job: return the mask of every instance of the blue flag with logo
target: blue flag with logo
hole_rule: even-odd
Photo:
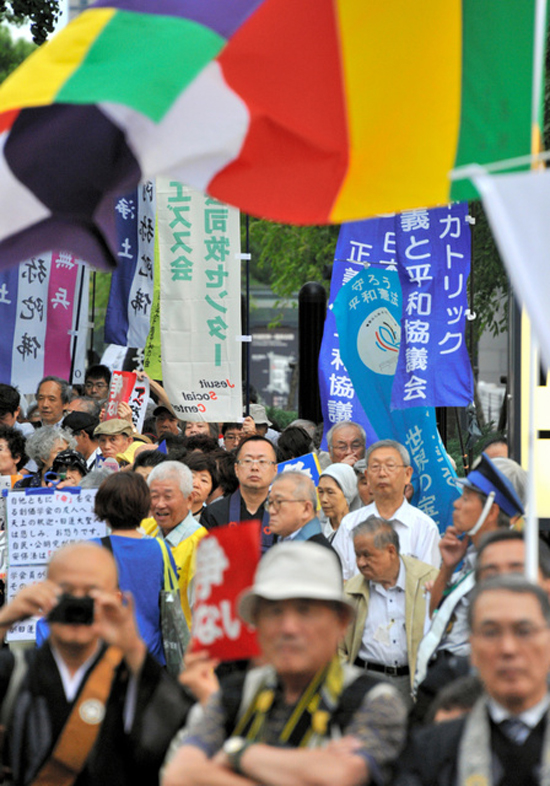
[[[468,406],[473,399],[473,376],[465,340],[466,317],[468,313],[467,282],[470,271],[471,239],[467,203],[457,203],[440,208],[411,210],[395,216],[395,233],[397,260],[403,300],[403,311],[401,319],[401,348],[392,390],[391,406],[399,409],[420,406]]]
[[[401,340],[402,295],[398,272],[381,265],[372,265],[358,273],[341,288],[332,306],[340,339],[340,354],[364,409],[368,412],[370,422],[379,439],[393,438],[405,445],[410,452],[413,468],[414,504],[434,519],[442,533],[452,521],[452,503],[459,495],[454,479],[456,475],[451,465],[437,429],[434,409],[425,407],[392,410],[390,405]]]
[[[326,449],[326,432],[338,422],[349,420],[356,422],[365,429],[367,437],[367,446],[377,441],[378,437],[359,399],[340,352],[340,341],[333,312],[331,307],[342,286],[363,269],[365,262],[378,262],[394,270],[396,261],[394,216],[377,218],[366,221],[343,224],[339,234],[332,273],[329,301],[319,359],[319,382],[321,403],[325,430],[321,447]]]

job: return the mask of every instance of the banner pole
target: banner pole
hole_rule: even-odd
[[[79,290],[75,323],[75,333],[73,338],[73,342],[71,356],[71,364],[69,378],[70,385],[72,383],[75,363],[79,329],[80,325],[80,313],[83,293],[84,273],[84,263],[79,266],[79,273],[80,279],[79,286]]]
[[[250,247],[249,224],[249,214],[247,213],[245,217],[245,229],[246,259],[246,291],[245,314],[245,319],[246,323],[244,333],[246,336],[250,336]],[[245,415],[248,417],[250,413],[250,361],[251,341],[247,341],[245,351]]]

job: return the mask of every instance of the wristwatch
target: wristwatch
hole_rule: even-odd
[[[223,750],[228,758],[231,769],[237,773],[241,773],[240,764],[241,759],[245,751],[253,744],[242,737],[231,737],[223,744]]]

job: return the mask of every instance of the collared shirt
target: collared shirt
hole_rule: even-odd
[[[190,510],[185,519],[167,534],[164,539],[170,546],[174,548],[202,527],[194,518]],[[159,527],[160,535],[162,532]]]
[[[519,714],[514,714],[490,697],[487,699],[487,708],[490,716],[495,724],[499,724],[508,719],[513,718],[521,721],[532,730],[536,727],[550,706],[550,694],[547,693],[539,703]]]
[[[403,503],[391,518],[396,522],[395,529],[399,536],[401,554],[412,556],[437,568],[441,567],[441,555],[438,547],[440,536],[438,529],[434,521],[420,510],[409,504],[407,500],[403,497]],[[381,517],[374,502],[360,510],[351,512],[343,518],[333,540],[332,545],[339,555],[341,560],[344,578],[346,580],[359,573],[356,563],[353,541],[351,533],[355,526],[372,515]]]
[[[289,535],[281,539],[281,541],[293,541],[291,540],[305,541],[315,535],[323,533],[318,519],[315,517],[308,522],[302,527],[296,530]]]
[[[100,451],[98,446],[93,452],[86,460],[87,466],[88,471],[89,471],[95,467],[96,462],[99,455],[101,456]]]
[[[369,589],[370,593],[368,609],[368,613],[359,654],[363,660],[383,664],[389,666],[402,666],[408,664],[407,644],[405,624],[405,589],[406,575],[404,563],[400,559],[400,568],[396,583],[393,587],[385,588],[379,582],[369,581]]]

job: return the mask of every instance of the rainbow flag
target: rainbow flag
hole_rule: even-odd
[[[29,58],[0,88],[0,260],[26,258],[33,248],[65,245],[97,263],[114,258],[113,196],[132,189],[139,180],[167,174],[255,215],[296,224],[336,223],[477,196],[469,181],[450,182],[448,172],[460,165],[491,162],[529,154],[535,0],[392,0],[211,0],[119,0],[95,4]]]

